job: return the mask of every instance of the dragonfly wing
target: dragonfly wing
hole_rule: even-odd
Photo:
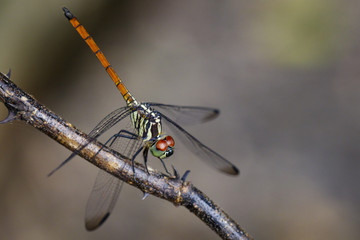
[[[166,116],[162,114],[164,122],[167,122],[169,127],[184,144],[187,148],[195,154],[201,159],[208,163],[217,169],[228,174],[235,175],[239,174],[239,170],[233,164],[217,153],[202,143],[175,122]]]
[[[95,182],[94,186],[87,203],[85,220],[86,230],[94,230],[103,224],[110,215],[115,205],[123,184],[123,181],[102,170],[100,170]],[[137,138],[133,138],[134,135],[129,131],[120,130],[118,134],[108,140],[106,145],[130,159],[131,159],[135,152],[141,147],[143,143],[141,139]],[[134,131],[134,129],[129,126],[128,129]]]
[[[91,139],[90,141],[82,146],[81,146],[75,151],[57,167],[51,171],[48,175],[48,177],[50,176],[58,170],[68,162],[74,157],[84,148],[92,141],[96,139],[116,124],[118,123],[130,114],[133,111],[128,107],[126,106],[115,110],[108,115],[98,123],[95,127],[88,135]]]
[[[171,105],[156,103],[147,103],[156,110],[159,109],[159,112],[164,113],[172,119],[177,123],[183,125],[191,125],[199,123],[203,123],[211,120],[215,118],[219,115],[219,110],[212,108],[203,107],[185,106],[181,106]]]
[[[86,210],[85,223],[86,229],[90,231],[95,229],[102,225],[109,216],[115,205],[122,187],[123,183],[120,179],[116,178],[103,170],[100,170],[97,176],[96,180],[89,198],[87,203]]]
[[[112,127],[129,115],[132,111],[128,106],[126,106],[115,110],[109,114],[97,124],[93,130],[88,134],[91,138],[97,138]]]

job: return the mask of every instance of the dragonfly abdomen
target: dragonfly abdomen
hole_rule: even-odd
[[[64,6],[63,10],[66,17],[82,38],[84,40],[101,63],[105,69],[106,71],[114,82],[116,86],[121,93],[125,100],[127,104],[131,104],[135,100],[125,86],[102,52],[93,39],[82,25],[72,13],[65,7]]]

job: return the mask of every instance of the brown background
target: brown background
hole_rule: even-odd
[[[221,206],[251,234],[258,239],[359,239],[360,197],[359,185],[360,151],[360,112],[359,108],[360,30],[359,1],[314,0],[234,1],[87,1],[2,0],[0,11],[0,71],[5,72],[11,67],[13,81],[44,104],[85,132],[89,132],[98,121],[112,110],[124,105],[122,98],[96,59],[64,17],[60,7],[67,6],[88,29],[132,93],[140,100],[183,105],[211,106],[221,109],[220,117],[207,124],[186,128],[197,137],[237,165],[242,174],[235,178],[226,176],[209,167],[179,145],[174,156],[168,161],[182,171],[192,169],[189,179]],[[98,230],[89,234],[84,227],[85,205],[97,172],[96,168],[78,157],[49,179],[45,175],[69,155],[69,151],[23,122],[0,125],[0,239],[217,239],[216,235],[184,208],[176,208],[167,202],[151,196],[143,202],[141,191],[125,185],[112,217]],[[157,159],[150,159],[150,165],[160,169]],[[6,109],[1,105],[1,116],[6,116]]]

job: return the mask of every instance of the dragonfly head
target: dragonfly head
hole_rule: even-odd
[[[164,158],[166,158],[172,155],[173,153],[173,148],[175,144],[174,140],[171,136],[167,135],[165,135],[165,136],[161,138],[154,142],[154,143],[150,148],[150,150],[153,156],[163,159]]]

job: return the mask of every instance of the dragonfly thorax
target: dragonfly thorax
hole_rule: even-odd
[[[146,105],[144,104],[139,104],[131,114],[130,116],[131,120],[133,126],[136,131],[136,134],[145,141],[149,141],[151,140],[158,139],[158,138],[162,131],[161,118],[160,114],[159,114]]]

